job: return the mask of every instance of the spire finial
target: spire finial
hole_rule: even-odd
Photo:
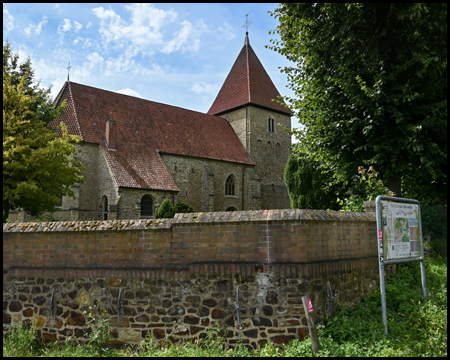
[[[69,61],[67,69],[68,69],[68,80],[66,81],[70,81],[69,78],[71,65],[70,67],[70,61]]]
[[[247,34],[248,32],[248,28],[252,22],[248,22],[248,17],[249,13],[247,13],[246,16],[246,20],[245,24],[241,27],[245,27],[246,29]]]
[[[248,22],[248,17],[249,13],[247,13],[246,16],[246,21],[244,25],[241,27],[245,27],[246,29],[246,35],[245,44],[247,45],[249,44],[248,33],[248,28],[252,22]]]

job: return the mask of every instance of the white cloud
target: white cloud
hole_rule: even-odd
[[[142,98],[142,96],[137,92],[128,88],[126,88],[121,90],[115,91],[118,93]]]
[[[82,24],[78,23],[80,22],[74,21],[75,31],[76,32],[77,32],[82,28]]]
[[[174,21],[177,15],[173,10],[166,11],[157,9],[151,4],[134,4],[125,6],[126,9],[131,12],[131,24],[128,25],[123,19],[112,10],[108,10],[101,7],[92,9],[95,15],[101,20],[100,27],[100,33],[105,37],[106,41],[110,41],[123,39],[128,40],[137,45],[159,44],[162,40],[162,36],[160,29],[164,24]]]
[[[62,27],[62,31],[66,32],[70,30],[72,28],[71,21],[68,19],[64,19],[64,25]]]
[[[30,35],[33,28],[33,25],[31,24],[26,28],[24,29],[24,33],[29,36]]]
[[[236,33],[235,28],[226,22],[224,22],[222,26],[218,27],[216,35],[218,39],[222,39],[229,40],[233,39],[236,35]]]
[[[47,16],[44,15],[41,22],[38,23],[38,25],[29,24],[29,26],[28,27],[24,29],[24,33],[29,36],[33,30],[35,31],[36,35],[38,35],[40,34],[42,30],[42,26],[46,24],[48,22],[47,20]]]
[[[3,27],[6,27],[6,33],[14,29],[14,17],[11,15],[10,15],[8,10],[4,9],[3,10]]]
[[[47,17],[44,15],[41,22],[37,25],[35,31],[38,36],[40,34],[42,30],[42,26],[46,24],[47,22]]]
[[[209,84],[201,83],[203,84],[196,83],[191,86],[190,90],[198,94],[214,94],[216,93],[218,89],[217,85]]]
[[[177,19],[178,15],[174,10],[164,10],[158,9],[151,4],[134,4],[124,6],[130,13],[130,21],[126,21],[112,9],[107,9],[100,7],[92,9],[93,13],[100,19],[100,33],[106,42],[116,41],[120,46],[124,45],[134,48],[127,53],[136,54],[140,51],[150,54],[154,52],[149,47],[159,46],[161,52],[168,54],[176,50],[187,51],[198,51],[200,43],[198,38],[207,28],[202,19],[194,27],[188,20],[184,20],[177,24],[182,27],[173,34],[173,38],[169,41],[164,41],[162,29],[173,23]]]
[[[88,29],[92,24],[92,22],[90,22],[86,25],[86,29]]]
[[[167,43],[166,45],[161,51],[168,54],[176,50],[180,49],[182,45],[186,43],[190,36],[193,30],[192,24],[189,21],[185,20],[180,24],[183,26],[181,30],[177,33],[176,32],[176,37]]]

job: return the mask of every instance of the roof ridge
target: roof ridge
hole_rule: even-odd
[[[144,98],[126,94],[123,94],[116,91],[113,91],[92,86],[74,82],[71,82],[77,85],[91,88],[96,89],[101,91],[105,91],[111,93],[121,96],[125,96],[134,98],[139,100],[146,101],[151,103],[163,105],[172,107],[204,115],[216,117],[216,118],[220,118],[218,116],[195,110],[191,109],[187,109],[177,105],[173,105],[156,101],[152,100],[149,100]]]
[[[77,129],[78,129],[81,140],[84,140],[83,134],[81,130],[80,124],[77,113],[76,109],[75,100],[73,96],[72,91],[70,84],[70,81],[68,81],[67,80],[70,97],[72,100],[72,104],[76,122]]]
[[[65,84],[64,84],[55,98],[53,102],[53,106],[56,107],[56,105],[59,101],[62,96],[63,93],[67,83],[67,82],[66,80]]]

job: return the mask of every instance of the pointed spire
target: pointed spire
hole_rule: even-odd
[[[217,115],[236,108],[250,104],[277,111],[286,114],[291,114],[290,110],[283,106],[271,100],[278,99],[279,93],[251,46],[248,37],[248,32],[246,32],[246,37],[244,45],[222,86],[222,87],[207,114]],[[249,24],[247,20],[245,25],[248,29]]]

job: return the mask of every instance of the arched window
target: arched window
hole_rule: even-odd
[[[149,195],[144,195],[141,199],[140,208],[141,210],[140,215],[143,216],[153,216],[153,200],[151,196]]]
[[[103,196],[102,201],[102,214],[103,220],[108,220],[108,198],[105,196]]]
[[[226,182],[225,191],[225,195],[235,195],[235,185],[232,177],[231,175],[227,178]]]

